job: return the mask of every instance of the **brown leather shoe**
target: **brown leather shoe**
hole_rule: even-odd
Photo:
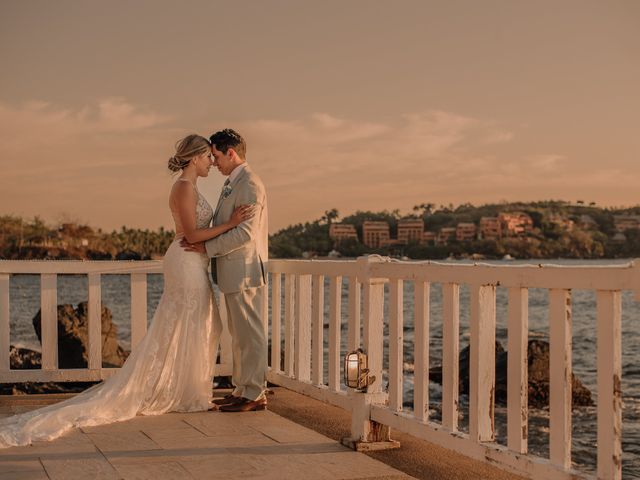
[[[267,402],[266,398],[260,398],[256,400],[250,400],[241,396],[239,401],[231,404],[227,404],[220,406],[219,410],[223,412],[243,412],[263,410],[267,409]]]
[[[232,394],[228,394],[221,398],[212,399],[212,403],[215,405],[219,406],[236,403],[242,400],[243,400],[243,398],[234,396]]]

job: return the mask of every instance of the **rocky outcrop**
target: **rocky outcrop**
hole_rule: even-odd
[[[88,364],[88,313],[87,302],[81,302],[75,309],[69,304],[58,305],[57,309],[58,337],[58,360],[59,368],[86,368]],[[112,315],[109,309],[103,306],[101,314],[101,322],[102,358],[104,367],[118,367],[123,364],[127,356],[126,352],[120,347],[117,341],[117,327],[112,320]],[[39,340],[41,340],[41,311],[38,311],[33,320],[34,328]]]
[[[0,384],[0,395],[44,394],[69,393],[75,393],[83,391],[97,382],[65,382],[61,383],[49,382],[42,383],[32,382],[22,382],[20,383],[8,383]],[[10,345],[10,369],[39,369],[41,366],[41,353],[27,348],[17,347]]]
[[[528,344],[528,395],[530,407],[541,408],[549,405],[549,343],[541,340],[530,340]],[[496,403],[504,405],[507,399],[507,366],[508,354],[499,342],[496,342],[495,375],[496,380],[495,395]],[[572,406],[585,406],[594,405],[590,390],[572,373]],[[469,361],[470,347],[466,346],[459,354],[459,394],[469,394],[469,378],[470,374]],[[437,366],[430,369],[429,376],[431,381],[442,384],[442,366]]]
[[[10,348],[10,369],[39,369],[41,365],[41,353],[36,351],[11,345]]]

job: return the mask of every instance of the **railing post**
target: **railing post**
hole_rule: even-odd
[[[508,293],[508,349],[507,386],[508,448],[518,453],[527,453],[528,449],[528,292],[527,288],[511,287]]]
[[[442,382],[442,426],[455,433],[458,428],[459,365],[459,285],[452,283],[443,284],[443,337]]]
[[[10,274],[0,274],[0,372],[10,370],[10,311],[9,306],[10,278]]]
[[[329,339],[328,337],[329,373],[328,382],[330,390],[336,392],[340,390],[341,381],[340,374],[340,355],[341,333],[341,293],[342,277],[338,276],[331,276],[329,287]]]
[[[321,386],[324,382],[324,291],[324,275],[314,275],[312,281],[312,341],[312,384]]]
[[[223,329],[220,335],[219,347],[220,351],[220,362],[229,373],[230,375],[233,371],[233,358],[232,339],[229,328],[228,321],[228,317],[225,297],[223,293],[220,291],[218,308],[219,308],[220,317]],[[214,350],[212,362],[216,362],[218,354],[218,352]],[[221,375],[217,371],[215,375]]]
[[[281,296],[281,273],[272,273],[271,291],[272,295],[271,312],[271,368],[273,372],[279,372],[282,370],[281,351],[281,307],[282,303]]]
[[[495,285],[471,285],[471,330],[469,364],[470,362],[469,428],[470,438],[477,442],[494,441],[495,357],[495,326],[496,322],[495,291]]]
[[[147,277],[146,273],[131,273],[131,350],[133,351],[146,334],[147,328]]]
[[[294,375],[294,357],[293,353],[294,341],[294,307],[295,309],[294,284],[295,276],[292,274],[285,274],[285,288],[284,311],[284,316],[285,326],[284,331],[285,335],[284,348],[284,373],[289,376]]]
[[[88,275],[88,344],[89,348],[88,363],[88,369],[93,370],[102,368],[102,345],[101,322],[101,315],[102,311],[101,304],[101,275],[98,273],[92,273]]]
[[[360,319],[361,313],[360,304],[361,298],[361,287],[356,276],[350,276],[349,281],[348,319],[348,339],[347,348],[350,350],[354,350],[360,347],[360,333],[361,323]]]
[[[352,412],[351,437],[343,439],[342,443],[359,451],[399,448],[399,442],[391,440],[389,427],[371,420],[371,405],[384,403],[388,399],[388,395],[382,391],[383,335],[384,311],[384,279],[370,277],[370,263],[386,261],[378,256],[358,257],[358,280],[363,286],[364,297],[362,306],[364,314],[363,337],[364,349],[368,357],[369,375],[375,377],[375,381],[370,384],[365,393],[349,390]]]
[[[427,421],[429,408],[429,348],[430,298],[430,287],[428,283],[423,281],[416,281],[414,284],[414,316],[415,336],[414,347],[415,351],[414,370],[414,413],[417,419],[421,421]]]
[[[402,410],[403,388],[403,298],[403,280],[392,279],[389,284],[390,285],[389,294],[389,333],[388,337],[389,345],[389,408],[395,412]]]
[[[564,469],[569,469],[571,465],[571,440],[572,388],[571,382],[572,374],[572,359],[571,355],[572,335],[571,302],[571,295],[569,290],[559,289],[551,289],[549,293],[550,313],[550,441],[549,447],[551,463]]]
[[[621,418],[622,406],[621,373],[621,297],[620,291],[597,291],[597,387],[598,391],[597,402],[597,473],[598,479],[609,480],[617,480],[622,477],[621,460]]]
[[[58,367],[58,340],[57,317],[57,274],[41,274],[41,333],[42,355],[42,370],[56,370]]]
[[[294,374],[297,380],[304,382],[310,382],[311,344],[311,275],[297,275],[296,280],[295,321],[295,336],[294,347],[295,351]]]

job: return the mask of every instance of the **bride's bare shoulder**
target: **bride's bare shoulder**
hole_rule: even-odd
[[[194,186],[187,180],[176,180],[172,186],[169,196],[169,200],[170,206],[174,206],[182,202],[193,202],[197,197]]]

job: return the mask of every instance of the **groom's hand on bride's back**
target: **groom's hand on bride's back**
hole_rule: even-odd
[[[181,247],[187,251],[190,252],[202,253],[206,253],[206,249],[204,243],[205,242],[190,243],[185,239],[187,238],[183,238],[180,243]]]

